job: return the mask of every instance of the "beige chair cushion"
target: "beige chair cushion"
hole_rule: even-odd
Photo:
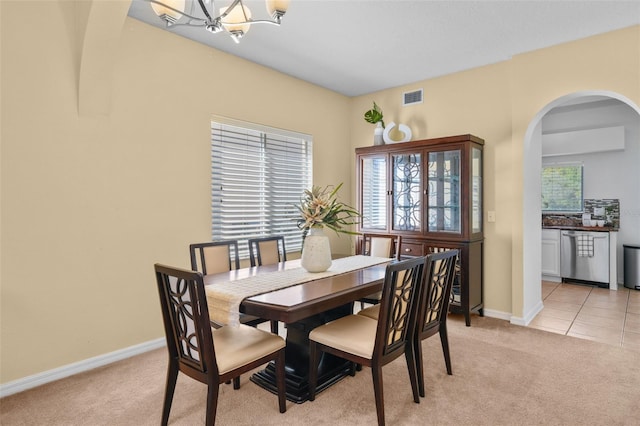
[[[203,247],[203,251],[207,274],[214,274],[229,271],[229,261],[230,253],[229,246],[221,245],[217,246]]]
[[[252,327],[244,325],[238,327],[224,326],[221,328],[212,330],[216,357],[219,373],[222,374],[249,363],[278,350],[285,346],[285,342],[283,338],[268,332]]]
[[[379,304],[361,310],[356,314],[360,315],[365,316],[371,318],[377,321],[379,316],[380,306]]]
[[[349,315],[316,328],[309,333],[309,339],[325,345],[369,359],[372,359],[377,327],[377,321],[365,316],[353,315]]]
[[[389,238],[376,237],[372,237],[370,243],[370,256],[377,257],[382,257],[384,258],[389,257],[393,257],[393,239]]]
[[[259,242],[258,244],[258,248],[260,252],[261,265],[269,265],[279,263],[280,259],[279,254],[278,242],[274,240],[273,241]]]

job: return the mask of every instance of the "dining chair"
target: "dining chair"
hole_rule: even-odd
[[[439,332],[448,376],[452,374],[446,322],[450,300],[452,286],[456,273],[455,269],[459,250],[448,250],[430,254],[426,258],[426,263],[424,275],[424,283],[419,299],[415,332],[411,349],[415,354],[411,357],[417,361],[416,366],[420,396],[425,397],[421,341]],[[376,305],[357,312],[359,315],[374,319],[378,319],[380,312],[380,306]]]
[[[362,236],[360,254],[377,257],[392,258],[400,261],[400,250],[402,238],[400,235],[380,234],[364,233]],[[362,310],[364,307],[365,303],[374,305],[379,303],[381,296],[381,292],[377,292],[360,299],[359,300]]]
[[[420,299],[413,346],[414,358],[417,362],[416,366],[420,396],[425,396],[422,354],[422,340],[439,333],[448,376],[452,375],[452,371],[446,322],[451,298],[451,291],[455,275],[458,250],[453,249],[428,255],[424,275],[425,284]]]
[[[156,264],[154,265],[166,337],[169,359],[161,425],[167,425],[179,372],[207,385],[206,425],[214,425],[220,384],[273,360],[276,368],[279,410],[282,414],[286,411],[285,388],[285,342],[281,337],[253,327],[242,325],[238,327],[224,326],[218,329],[211,329],[202,275],[196,271],[192,271]]]
[[[236,240],[219,241],[190,244],[189,248],[190,252],[191,267],[193,271],[200,271],[204,275],[225,272],[240,268],[240,264],[238,248],[238,244]],[[269,320],[246,314],[240,312],[240,323],[254,327]],[[270,321],[271,333],[278,334],[278,321]],[[212,323],[214,327],[219,328],[222,324]]]
[[[284,236],[272,236],[268,237],[265,237],[249,239],[248,242],[250,258],[250,263],[252,267],[257,266],[268,265],[286,261],[286,253]]]
[[[265,237],[249,239],[248,243],[250,258],[250,264],[252,267],[279,263],[287,260],[286,255],[285,241],[284,236],[272,236],[268,237]],[[277,334],[279,329],[277,321],[271,321],[271,331]]]
[[[417,257],[387,265],[384,278],[379,318],[377,320],[361,315],[348,315],[315,328],[309,335],[309,401],[315,400],[318,371],[319,352],[326,352],[348,360],[355,364],[371,367],[378,423],[383,426],[385,422],[382,373],[382,367],[404,354],[406,359],[414,401],[419,404],[419,395],[415,360],[411,358],[415,353],[411,348],[415,328],[416,312],[420,286],[423,279],[425,257]]]

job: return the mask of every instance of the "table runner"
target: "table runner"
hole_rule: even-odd
[[[218,283],[206,286],[205,289],[210,317],[214,322],[234,326],[239,326],[239,306],[243,299],[253,296],[277,290],[295,285],[349,272],[390,261],[390,258],[385,258],[357,255],[333,260],[331,266],[327,271],[318,273],[311,273],[300,267],[291,269],[258,274],[258,275],[237,280]]]

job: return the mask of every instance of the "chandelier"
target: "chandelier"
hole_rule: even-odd
[[[200,27],[212,33],[228,32],[232,39],[237,43],[249,30],[252,24],[265,24],[280,25],[282,17],[286,12],[290,0],[265,0],[267,11],[273,20],[253,20],[250,9],[240,0],[232,0],[230,5],[226,7],[220,7],[219,14],[216,14],[215,0],[170,0],[148,0],[153,10],[160,18],[166,22],[167,27],[182,25]],[[187,12],[187,2],[191,3],[191,9],[196,9],[196,12]],[[198,3],[200,12],[196,6],[192,3]],[[191,14],[197,12],[198,16]]]

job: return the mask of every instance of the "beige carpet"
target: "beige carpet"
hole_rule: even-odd
[[[427,396],[420,404],[413,403],[403,357],[383,369],[386,417],[388,425],[446,425],[450,424],[501,425],[640,425],[640,353],[603,344],[511,325],[505,321],[474,316],[470,328],[465,327],[461,317],[451,316],[449,320],[453,375],[447,377],[438,337],[433,337],[424,342]],[[0,424],[5,425],[156,425],[160,422],[166,363],[166,351],[158,350],[12,396],[0,400]],[[217,420],[219,425],[369,425],[377,423],[370,370],[365,368],[354,377],[348,377],[319,395],[315,401],[302,404],[287,403],[287,413],[278,413],[276,396],[259,388],[243,375],[241,389],[237,391],[226,385],[221,387]],[[203,425],[206,388],[180,374],[169,424],[180,425]]]

